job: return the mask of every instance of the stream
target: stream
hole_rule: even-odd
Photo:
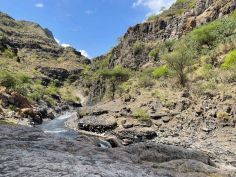
[[[79,133],[71,129],[65,127],[65,122],[69,119],[75,116],[77,116],[77,113],[75,112],[65,112],[65,113],[54,119],[49,121],[44,122],[41,126],[40,126],[42,130],[46,133],[51,134],[58,137],[61,137],[69,139],[76,139],[79,135]],[[103,140],[99,140],[97,144],[98,147],[105,148],[112,148],[112,145],[107,141]]]
[[[76,116],[77,113],[75,112],[65,112],[65,113],[54,119],[49,121],[44,122],[41,126],[42,130],[46,133],[52,134],[56,136],[64,137],[69,138],[76,138],[79,134],[79,133],[73,130],[69,129],[65,127],[65,122],[73,116]]]

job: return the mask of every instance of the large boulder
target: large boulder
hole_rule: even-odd
[[[134,127],[132,128],[120,130],[115,131],[116,136],[121,139],[123,140],[125,145],[129,144],[136,143],[148,140],[155,139],[153,138],[157,137],[157,134],[155,130],[151,128],[138,127]]]
[[[5,107],[9,106],[11,103],[11,105],[15,105],[17,107],[21,109],[26,108],[32,108],[32,105],[30,101],[25,97],[17,92],[11,92],[5,91],[7,92],[1,92],[0,95],[0,100],[2,100],[2,106]]]
[[[113,130],[114,129],[117,127],[117,122],[115,118],[109,115],[108,115],[104,114],[106,115],[94,116],[95,115],[89,116],[85,116],[81,119],[80,119],[78,124],[78,128],[82,130],[89,131],[93,132],[102,133]]]

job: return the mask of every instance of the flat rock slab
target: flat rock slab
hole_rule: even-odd
[[[72,139],[62,138],[43,133],[40,129],[20,126],[4,126],[0,125],[0,177],[16,177],[20,176],[35,177],[48,177],[52,176],[61,177],[96,177],[100,176],[107,177],[157,177],[164,177],[168,176],[175,177],[204,177],[213,175],[218,176],[222,176],[219,169],[210,166],[209,157],[200,152],[187,150],[179,147],[162,145],[158,145],[154,143],[147,143],[135,144],[128,147],[122,147],[111,149],[98,148],[92,141],[90,137],[82,136]],[[185,166],[181,165],[181,171],[175,168],[178,164],[189,164]],[[188,163],[189,159],[195,162]]]

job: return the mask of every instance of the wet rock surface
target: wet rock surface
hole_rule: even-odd
[[[200,152],[188,150],[179,147],[163,145],[158,145],[154,143],[147,143],[135,144],[128,147],[122,147],[110,149],[99,148],[90,137],[84,136],[78,136],[74,139],[68,139],[64,137],[57,137],[44,133],[38,128],[32,128],[21,126],[0,126],[0,172],[0,176],[32,176],[36,177],[55,176],[99,176],[110,177],[121,176],[125,177],[136,176],[154,176],[158,177],[171,176],[205,176],[214,175],[229,176],[226,171],[223,175],[219,169],[215,168],[208,156]]]

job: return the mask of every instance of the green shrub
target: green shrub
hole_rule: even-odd
[[[132,48],[134,55],[139,55],[137,54],[141,53],[144,48],[145,47],[143,42],[137,41],[133,44],[133,47]]]
[[[150,117],[147,110],[145,109],[140,108],[136,108],[133,112],[133,116],[139,120],[142,121],[146,121],[150,120]]]
[[[141,88],[148,88],[153,86],[154,84],[155,86],[155,83],[152,78],[153,77],[151,77],[147,75],[141,75],[139,78],[138,83],[138,87]]]
[[[147,18],[147,21],[154,21],[159,19],[159,15],[154,14],[152,15]]]
[[[104,69],[99,71],[100,76],[101,76],[106,79],[114,80],[122,82],[128,80],[130,73],[129,75],[129,70],[124,68],[121,66],[116,66],[115,68],[111,69]]]
[[[219,30],[220,23],[219,21],[215,21],[215,22],[210,23],[200,27],[201,28],[195,29],[192,33],[192,39],[196,41],[201,45],[207,44],[208,46],[212,45],[213,42],[216,38],[216,34],[215,32],[218,28]]]
[[[189,72],[189,68],[193,63],[194,53],[191,49],[191,48],[186,45],[185,42],[186,41],[181,41],[175,46],[175,50],[173,52],[163,55],[162,58],[167,62],[168,68],[170,68],[176,75],[178,79],[180,84],[183,86],[185,86],[187,81],[187,73]]]
[[[68,77],[68,82],[71,84],[75,82],[77,79],[78,81],[79,76],[75,74],[73,74]],[[56,85],[57,85],[57,84],[56,83]]]
[[[157,48],[152,50],[149,52],[149,57],[151,57],[155,59],[157,59],[159,55],[160,50],[161,49]]]
[[[108,80],[109,81],[111,86],[107,92],[108,94],[110,91],[110,98],[114,99],[115,95],[115,93],[119,87],[121,83],[122,83],[128,80],[130,75],[130,71],[129,70],[124,68],[121,66],[116,66],[115,68],[111,69],[105,69],[98,71],[99,75],[104,79]]]
[[[213,66],[210,64],[206,64],[196,70],[197,75],[201,77],[202,78],[208,79],[212,78],[214,74],[213,70]]]
[[[5,49],[3,53],[3,57],[4,56],[8,58],[12,58],[16,57],[16,54],[10,49]]]
[[[111,51],[108,55],[107,53],[107,56],[102,60],[101,65],[102,68],[107,68],[109,64],[110,59],[112,55]]]
[[[162,65],[164,66],[161,66],[155,69],[152,73],[155,78],[159,78],[167,76],[169,72],[168,67],[166,65]]]
[[[49,106],[53,106],[57,104],[56,103],[55,100],[50,97],[45,95],[43,98],[45,100]]]
[[[58,92],[58,88],[52,85],[49,86],[45,88],[44,87],[43,93],[46,95],[50,95],[50,96],[58,94],[59,90]]]
[[[236,66],[236,50],[231,51],[230,54],[229,52],[225,58],[224,63],[220,66],[224,69],[228,69],[232,68]]]
[[[42,95],[37,91],[32,91],[34,92],[27,94],[29,95],[27,95],[29,99],[30,97],[30,100],[35,101],[39,101],[42,97]]]
[[[0,85],[5,87],[8,88],[12,88],[12,89],[16,88],[16,87],[18,83],[18,81],[16,77],[12,74],[6,71],[1,71],[0,74]]]

